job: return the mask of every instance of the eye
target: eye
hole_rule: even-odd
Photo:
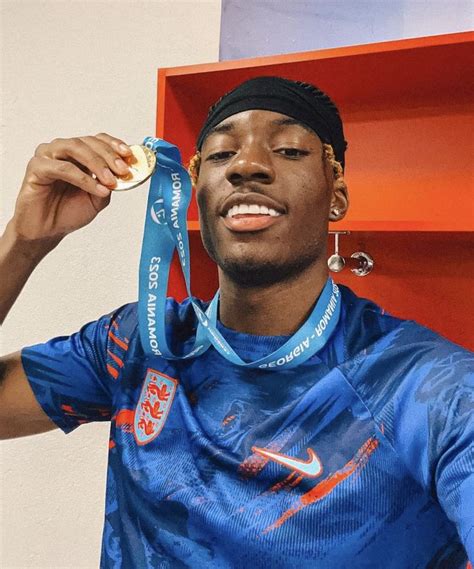
[[[225,160],[229,158],[236,153],[232,151],[219,151],[221,152],[216,152],[211,154],[207,156],[206,161],[220,161]]]
[[[308,155],[309,153],[308,151],[296,148],[280,148],[276,150],[276,152],[288,158],[299,158]]]

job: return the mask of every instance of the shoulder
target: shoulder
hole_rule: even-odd
[[[348,357],[355,356],[362,350],[363,354],[379,353],[390,354],[390,351],[397,350],[397,355],[412,354],[415,350],[421,359],[444,355],[444,356],[457,354],[463,359],[472,360],[474,354],[468,350],[450,341],[434,331],[412,320],[408,320],[395,317],[371,300],[359,297],[347,287],[339,285],[342,294],[344,315],[343,320],[344,331],[349,350]]]
[[[357,298],[348,312],[358,321],[348,323],[349,337],[357,347],[340,367],[341,372],[380,428],[381,432],[416,479],[428,487],[434,479],[436,467],[443,456],[464,456],[465,449],[471,447],[474,434],[474,354],[416,322],[397,319],[385,314],[375,304]],[[373,328],[372,332],[366,333],[366,326]]]
[[[138,302],[132,302],[124,305],[112,311],[101,318],[108,333],[108,343],[113,345],[126,346],[127,352],[135,357],[144,355],[140,343],[138,319],[139,319]],[[166,302],[165,323],[168,338],[174,349],[195,335],[196,323],[195,314],[189,299],[179,302],[173,298],[168,297]]]
[[[396,357],[407,366],[407,375],[415,390],[416,399],[421,403],[436,399],[439,404],[451,404],[453,400],[462,394],[471,392],[474,387],[474,354],[468,350],[452,342],[433,331],[412,321],[406,321],[401,325],[396,338],[388,351],[393,362]]]
[[[472,387],[474,368],[474,354],[427,328],[413,321],[396,318],[387,313],[373,302],[359,298],[346,287],[341,287],[346,311],[344,324],[348,356],[341,369],[354,388],[369,405],[377,407],[396,393],[399,397],[402,390],[409,390],[421,400],[426,398],[437,399],[452,398],[454,392],[462,386]]]
[[[396,332],[405,321],[395,317],[390,314],[374,302],[368,299],[357,296],[352,290],[347,287],[342,285],[338,285],[341,291],[342,303],[342,322],[346,348],[346,352],[345,357],[349,360],[361,352],[365,353],[375,347],[377,343],[381,341],[389,335]]]

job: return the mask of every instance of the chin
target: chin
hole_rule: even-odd
[[[272,285],[277,283],[288,282],[292,280],[314,264],[315,259],[303,258],[284,263],[277,261],[257,259],[236,259],[227,257],[222,259],[217,259],[216,261],[220,269],[227,277],[240,286],[245,287],[263,287]]]
[[[325,247],[323,243],[316,240],[311,243],[306,243],[304,247],[295,252],[294,257],[284,258],[280,255],[272,255],[276,258],[270,258],[268,243],[262,247],[255,247],[255,243],[249,247],[250,243],[228,244],[224,247],[223,241],[219,242],[205,224],[201,229],[201,236],[204,247],[210,257],[227,277],[240,286],[247,287],[263,287],[278,283],[291,281],[311,267],[321,261],[325,262]]]

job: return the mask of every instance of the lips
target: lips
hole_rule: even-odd
[[[269,215],[250,215],[239,215],[232,217],[227,217],[223,218],[224,224],[229,230],[237,232],[246,232],[257,231],[265,229],[276,223],[280,220],[280,217],[273,217]]]
[[[285,209],[279,204],[272,199],[261,194],[253,193],[245,194],[234,194],[226,200],[222,208],[221,213],[225,225],[229,230],[237,232],[246,232],[263,230],[278,222],[280,217],[286,213]]]

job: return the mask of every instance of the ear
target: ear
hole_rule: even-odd
[[[343,177],[341,177],[335,180],[334,179],[332,194],[329,211],[329,219],[332,223],[343,219],[347,212],[349,205],[348,189]]]

